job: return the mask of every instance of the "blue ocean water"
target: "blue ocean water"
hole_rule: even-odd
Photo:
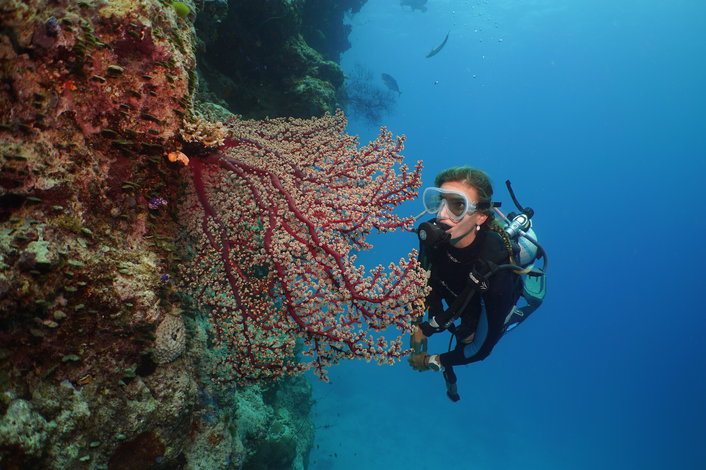
[[[431,185],[435,174],[447,166],[469,164],[486,170],[494,180],[497,199],[510,211],[513,204],[503,185],[510,178],[521,202],[536,209],[535,228],[550,257],[547,299],[541,309],[522,326],[505,337],[486,361],[458,368],[461,402],[450,403],[438,374],[413,372],[405,362],[392,366],[348,362],[330,370],[331,384],[315,383],[317,435],[309,466],[313,470],[371,469],[664,469],[702,469],[706,463],[706,340],[706,316],[700,294],[706,289],[704,223],[706,134],[706,2],[699,0],[538,0],[526,1],[428,0],[426,12],[413,11],[392,0],[369,0],[361,12],[350,19],[352,48],[343,56],[343,67],[351,72],[358,63],[370,69],[382,87],[381,72],[395,76],[402,92],[393,111],[382,119],[391,132],[407,135],[406,158],[424,161],[424,185]],[[376,249],[365,255],[365,264],[389,263],[417,245],[414,235],[398,233],[375,238]],[[366,143],[378,130],[353,117],[348,131]],[[448,336],[432,337],[430,352],[445,352]],[[449,33],[449,41],[437,56],[424,58]],[[418,201],[401,208],[403,214],[417,214],[423,209]]]

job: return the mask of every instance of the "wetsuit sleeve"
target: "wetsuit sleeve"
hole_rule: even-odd
[[[503,335],[504,319],[515,303],[517,286],[520,277],[510,271],[505,270],[497,273],[489,279],[489,288],[482,297],[485,307],[481,312],[473,341],[468,344],[459,344],[454,350],[440,355],[440,362],[444,367],[471,363],[485,359],[491,352],[493,348]]]

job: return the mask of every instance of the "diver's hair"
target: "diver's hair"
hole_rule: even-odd
[[[492,200],[493,190],[492,183],[488,175],[480,169],[469,166],[458,166],[445,169],[435,177],[435,186],[438,187],[447,182],[460,182],[475,188],[478,194],[478,202],[491,204]],[[502,238],[506,247],[512,259],[513,250],[511,240],[501,225],[495,218],[495,213],[491,206],[490,208],[477,211],[488,216],[487,220],[481,225],[481,229],[491,230],[499,234]]]

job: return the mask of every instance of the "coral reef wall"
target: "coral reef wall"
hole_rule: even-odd
[[[206,1],[205,9],[197,18],[197,29],[200,40],[198,51],[200,71],[209,88],[208,98],[245,117],[259,119],[266,117],[290,116],[305,118],[335,111],[338,106],[337,94],[343,84],[344,76],[338,62],[341,53],[351,46],[347,38],[351,28],[343,23],[344,12],[357,12],[366,0],[247,0],[226,2],[221,0]]]
[[[351,45],[347,37],[353,28],[344,22],[344,17],[347,12],[353,14],[358,13],[367,0],[307,0],[304,6],[302,24],[302,34],[307,43],[327,60],[331,60],[337,63],[339,62],[341,53],[349,49]]]
[[[309,384],[302,377],[236,391],[213,389],[202,364],[208,342],[205,324],[173,287],[174,266],[180,259],[173,242],[177,225],[174,218],[182,161],[165,157],[180,148],[194,112],[197,87],[194,26],[197,3],[154,0],[4,0],[0,5],[0,401],[0,467],[7,470],[31,468],[152,469],[304,468],[313,437]],[[254,20],[267,39],[260,46],[253,30],[240,30],[252,40],[246,47],[262,47],[266,52],[250,49],[240,54],[229,71],[246,76],[231,89],[233,110],[253,115],[272,113],[315,114],[335,106],[335,90],[342,79],[339,67],[309,49],[299,35],[302,7],[296,2],[238,2],[227,17],[235,29]],[[279,71],[291,68],[291,76],[265,82],[257,92],[257,64],[271,64]],[[273,46],[292,53],[285,61]]]

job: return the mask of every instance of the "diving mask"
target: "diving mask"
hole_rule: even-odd
[[[449,217],[456,221],[460,221],[465,215],[476,211],[478,205],[473,201],[469,201],[466,195],[462,192],[454,190],[448,190],[436,187],[429,187],[424,190],[423,197],[423,202],[425,210],[429,213],[434,214],[440,214],[446,206]]]

